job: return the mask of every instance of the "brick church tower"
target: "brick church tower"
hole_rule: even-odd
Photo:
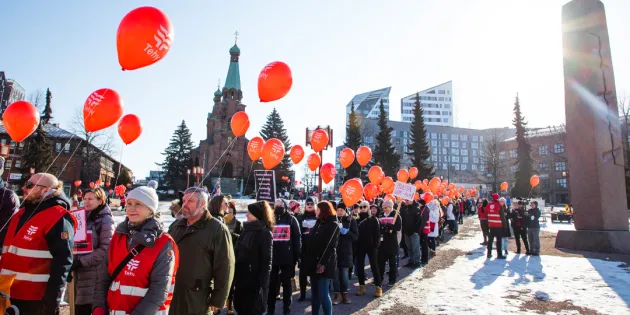
[[[249,140],[244,137],[235,138],[230,125],[231,118],[237,111],[245,111],[246,106],[241,101],[243,96],[241,88],[239,65],[240,48],[236,44],[229,50],[230,56],[230,62],[224,86],[222,90],[218,87],[214,95],[212,112],[208,114],[207,123],[207,138],[201,141],[198,147],[191,152],[193,162],[198,161],[199,166],[203,167],[206,173],[211,172],[203,185],[214,186],[220,179],[221,193],[236,195],[244,192],[248,183],[248,177],[252,163],[247,152],[247,145]],[[253,180],[248,186],[253,186]]]

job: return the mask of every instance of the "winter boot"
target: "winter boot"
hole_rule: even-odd
[[[362,296],[366,294],[366,290],[365,285],[360,285],[359,289],[356,293],[357,296]]]
[[[334,305],[338,305],[341,301],[341,294],[337,292],[336,293],[335,291],[334,296],[332,303]]]
[[[376,292],[374,296],[374,297],[379,298],[377,297],[382,297],[382,288],[380,287],[376,287]]]
[[[351,304],[351,302],[349,298],[349,294],[347,292],[343,292],[345,293],[342,293],[342,303],[345,304]]]

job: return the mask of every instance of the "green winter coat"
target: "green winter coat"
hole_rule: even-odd
[[[234,253],[229,228],[214,218],[207,210],[200,219],[191,226],[187,226],[187,219],[182,219],[175,222],[169,227],[169,233],[177,244],[179,251],[180,263],[177,273],[173,297],[169,311],[169,315],[191,315],[212,314],[208,307],[213,306],[220,308],[224,307],[232,283],[235,265]]]

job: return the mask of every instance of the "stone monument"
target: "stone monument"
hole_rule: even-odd
[[[556,247],[561,248],[612,253],[630,253],[630,237],[625,185],[624,159],[613,69],[604,5],[600,0],[574,0],[564,5],[562,13],[566,124],[566,148],[568,159],[569,177],[576,231],[560,231],[557,236]]]

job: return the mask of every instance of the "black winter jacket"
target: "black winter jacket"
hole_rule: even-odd
[[[528,209],[527,214],[528,228],[540,228],[540,226],[539,219],[541,215],[541,211],[537,208],[533,209]]]
[[[4,188],[0,188],[0,228],[3,228],[0,231],[0,244],[2,244],[4,240],[8,226],[8,222],[11,218],[14,213],[18,210],[19,204],[19,200],[16,194],[12,190]]]
[[[384,253],[382,254],[394,255],[398,252],[399,246],[398,237],[398,233],[402,228],[402,220],[399,215],[393,223],[382,224],[385,222],[381,219],[379,220],[381,223],[381,228],[382,240],[381,245],[379,248],[379,254]],[[397,212],[393,209],[387,217],[383,212],[382,219],[388,217],[393,218]]]
[[[366,213],[360,213],[358,222],[359,235],[359,239],[357,243],[357,250],[363,250],[378,249],[380,245],[381,239],[381,235],[380,224],[377,218],[373,216],[370,216]]]
[[[273,265],[281,266],[284,265],[294,265],[301,256],[301,250],[302,246],[300,229],[298,220],[286,210],[279,215],[275,213],[275,226],[273,234]]]
[[[336,250],[338,242],[340,229],[336,217],[332,216],[323,221],[319,219],[311,231],[311,246],[310,250],[306,255],[306,260],[303,266],[309,275],[315,279],[323,278],[334,279],[336,274],[337,260],[337,255]],[[324,265],[324,271],[320,274],[316,273],[317,265]]]
[[[299,223],[300,230],[301,234],[301,239],[302,243],[301,248],[302,258],[310,250],[310,246],[311,230],[317,222],[317,219],[315,215],[315,211],[310,212],[306,211],[304,213],[297,216],[296,217]]]
[[[340,233],[339,240],[337,247],[337,266],[344,268],[349,268],[353,267],[353,243],[359,239],[359,232],[357,222],[352,216],[346,216],[338,218],[342,224],[344,228],[349,229],[349,231],[344,235]]]
[[[420,226],[421,222],[420,211],[420,207],[418,203],[415,202],[410,205],[405,205],[401,206],[401,214],[400,214],[402,221],[402,231],[405,235],[410,236],[414,234],[414,233],[418,233]]]
[[[243,223],[243,230],[235,246],[234,298],[236,311],[243,314],[262,314],[266,309],[266,302],[268,291],[270,273],[272,260],[273,234],[262,221],[255,221]]]

